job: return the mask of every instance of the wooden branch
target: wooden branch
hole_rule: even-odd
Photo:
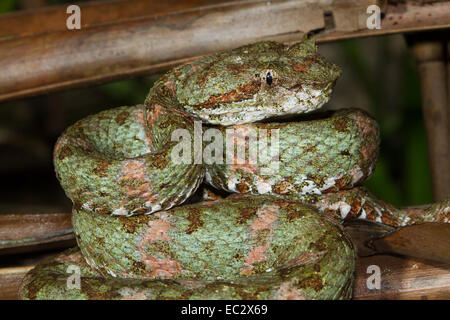
[[[446,42],[447,50],[446,49],[447,55],[446,59],[447,75],[447,122],[449,126],[450,124],[450,39],[447,38]],[[448,137],[447,135],[447,140],[450,144],[450,128],[447,128],[448,133],[447,131]],[[450,175],[450,172],[448,172],[447,175]]]
[[[38,251],[71,246],[75,245],[73,230],[71,222],[71,213],[46,213],[44,214],[0,214],[0,255],[32,251]]]
[[[155,16],[187,10],[194,8],[216,5],[220,3],[234,1],[232,0],[171,0],[159,1],[137,0],[118,0],[109,2],[101,1],[92,1],[81,3],[76,3],[80,8],[82,13],[81,26],[82,29],[98,25],[103,25],[112,22],[116,22],[151,15]],[[36,10],[16,11],[6,14],[0,17],[0,40],[5,40],[19,37],[37,35],[42,33],[46,33],[60,31],[68,31],[65,22],[68,16],[66,12],[67,5],[44,7]],[[20,22],[25,20],[27,23]]]
[[[384,12],[384,16],[381,21],[381,29],[368,30],[366,26],[366,19],[369,15],[361,15],[358,27],[354,26],[352,30],[343,31],[337,28],[330,31],[325,30],[318,35],[318,42],[326,42],[354,38],[365,37],[422,31],[427,31],[450,28],[450,2],[438,2],[423,4],[419,2],[406,0],[401,2],[393,3],[388,2]],[[344,16],[341,20],[345,20]]]
[[[422,260],[410,259],[386,255],[367,257],[358,259],[357,263],[356,278],[354,290],[354,299],[413,299],[417,300],[446,299],[450,299],[450,264],[442,263],[426,262]],[[381,283],[380,290],[374,289],[370,290],[367,286],[367,280],[373,273],[367,273],[367,268],[371,265],[375,265],[380,267],[381,273]]]
[[[367,6],[378,2],[374,0],[353,1],[349,0],[320,1],[312,3],[302,0],[242,0],[195,8],[175,7],[176,13],[167,11],[168,7],[157,8],[151,5],[141,11],[132,9],[123,3],[119,3],[113,8],[111,3],[101,6],[103,11],[112,13],[103,18],[99,14],[89,17],[100,8],[98,4],[86,8],[86,23],[81,30],[61,30],[65,25],[65,20],[59,20],[66,14],[59,11],[17,14],[0,17],[0,26],[11,28],[11,32],[1,31],[1,36],[9,38],[0,42],[0,101],[82,86],[157,72],[206,54],[261,40],[276,40],[289,43],[300,40],[304,33],[315,31],[319,42],[366,36],[421,30],[450,28],[450,2],[438,2],[426,5],[411,1],[397,5],[387,5],[380,30],[368,30],[366,26]],[[42,22],[42,26],[34,33],[31,28],[19,27],[28,18],[32,18],[35,25]],[[187,5],[204,5],[213,1],[199,0],[187,3]],[[56,15],[60,24],[45,22]],[[121,18],[117,11],[123,9],[125,18]],[[151,13],[160,9],[161,13]]]
[[[406,256],[425,259],[432,261],[439,261],[445,263],[450,264],[450,253],[448,241],[450,240],[450,224],[446,223],[423,223],[404,227],[381,238],[375,239],[370,242],[370,246],[379,253],[385,253],[400,254]]]
[[[28,271],[34,268],[33,264],[32,266],[27,266],[7,268],[0,268],[0,300],[19,300],[19,291],[22,280]]]
[[[434,201],[445,200],[450,194],[450,144],[449,125],[448,121],[450,112],[447,107],[447,73],[444,53],[445,51],[445,40],[450,34],[450,33],[421,33],[411,35],[407,38],[413,53],[417,60],[420,79],[422,100],[422,107],[427,134],[428,150],[432,183]]]
[[[384,255],[370,257],[358,258],[357,263],[355,287],[354,288],[354,299],[450,299],[450,264],[436,263],[427,263],[423,261]],[[27,267],[6,268],[0,269],[0,299],[18,299],[18,292],[22,280],[26,273],[35,266],[25,266]],[[380,267],[381,271],[381,286],[379,291],[375,289],[371,290],[367,288],[367,280],[371,273],[367,273],[367,268],[371,265],[376,265]]]
[[[446,223],[425,223],[417,224],[396,228],[371,221],[356,219],[344,222],[344,229],[350,236],[357,250],[359,256],[362,257],[385,254],[401,255],[414,258],[445,263],[450,263],[450,253],[448,243],[450,236],[450,224]]]

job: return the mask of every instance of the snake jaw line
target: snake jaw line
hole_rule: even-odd
[[[211,124],[228,125],[235,125],[255,122],[277,116],[283,116],[310,112],[319,109],[329,100],[329,96],[332,90],[330,84],[325,90],[315,89],[310,86],[304,86],[300,89],[295,90],[291,90],[280,87],[275,90],[279,92],[267,98],[264,93],[255,93],[251,99],[244,100],[237,102],[228,103],[216,108],[199,111],[197,116],[203,120]]]

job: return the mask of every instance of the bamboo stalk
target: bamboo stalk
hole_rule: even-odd
[[[447,70],[447,123],[450,127],[450,40],[448,39],[447,38],[446,44],[447,48],[446,52],[447,52],[446,62]],[[449,127],[447,132],[448,136],[447,138],[450,144],[450,129]],[[447,174],[450,175],[450,172]],[[450,145],[448,146],[450,149]]]
[[[232,0],[171,0],[159,1],[137,0],[118,0],[114,1],[92,1],[81,3],[70,3],[70,5],[75,4],[79,6],[82,13],[81,28],[89,27],[150,15],[161,15],[201,7],[215,5],[220,3],[234,1]],[[26,36],[37,35],[37,34],[67,30],[65,22],[68,16],[66,10],[69,4],[65,5],[50,6],[32,10],[16,11],[0,16],[0,40],[3,40]],[[19,21],[27,21],[27,23],[19,23]]]
[[[0,300],[15,300],[19,299],[19,289],[22,281],[27,272],[34,268],[34,266],[22,266],[20,267],[4,268],[0,268]]]
[[[48,30],[43,27],[37,33],[29,34],[30,30],[17,28],[11,33],[1,31],[5,35],[10,35],[9,39],[0,42],[0,101],[82,86],[157,72],[204,55],[260,40],[276,40],[289,43],[300,40],[304,33],[315,31],[319,42],[416,30],[449,28],[450,24],[450,2],[437,2],[424,6],[412,1],[399,5],[388,5],[379,30],[368,30],[366,24],[367,15],[366,10],[370,3],[379,3],[375,0],[365,0],[355,3],[349,0],[342,0],[311,2],[299,0],[280,0],[268,2],[264,0],[242,0],[195,8],[185,9],[175,12],[152,13],[152,7],[138,15],[130,10],[123,20],[112,14],[106,21],[87,17],[88,25],[80,30],[61,30],[49,25]],[[25,17],[18,13],[4,23],[0,16],[0,26],[22,25]],[[44,21],[47,17],[45,11],[34,15],[35,21]],[[332,23],[326,23],[325,16],[331,17]],[[86,10],[96,11],[97,7]],[[343,23],[348,19],[352,23]]]
[[[434,34],[426,33],[410,35],[408,38],[413,53],[417,60],[420,79],[422,99],[422,106],[428,142],[428,151],[432,183],[433,195],[435,201],[443,200],[450,195],[450,144],[449,125],[448,121],[449,115],[447,100],[447,76],[444,52],[445,38],[450,34],[446,33],[438,33]]]
[[[35,251],[46,250],[52,248],[65,247],[75,245],[73,230],[71,222],[71,213],[44,213],[42,214],[0,214],[0,255],[30,251]]]
[[[444,299],[450,299],[450,264],[442,263],[426,262],[421,260],[404,258],[386,255],[366,257],[357,260],[356,278],[354,290],[354,299],[362,300],[373,299],[408,299],[421,300]],[[368,272],[368,266],[379,266],[381,273],[381,282],[380,289],[369,289],[367,283],[370,276],[373,275],[373,271]]]

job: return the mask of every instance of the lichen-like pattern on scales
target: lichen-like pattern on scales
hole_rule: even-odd
[[[376,122],[364,112],[356,110],[342,110],[326,116],[287,121],[290,116],[313,112],[327,102],[341,69],[320,56],[313,41],[307,39],[291,46],[269,41],[260,42],[210,56],[176,67],[160,78],[151,89],[143,105],[110,109],[80,120],[65,130],[55,145],[54,160],[56,175],[68,197],[73,201],[73,225],[79,248],[71,249],[39,265],[28,273],[24,280],[20,295],[25,299],[346,299],[352,296],[356,252],[352,242],[338,222],[350,219],[366,219],[395,226],[431,221],[450,222],[449,200],[423,208],[399,210],[377,199],[358,185],[373,174],[378,151],[379,135]],[[197,120],[225,135],[227,129],[243,132],[270,133],[277,129],[279,156],[263,165],[247,162],[198,163],[195,152],[187,154],[182,163],[173,160],[173,153],[179,144],[172,138],[177,129],[195,138]],[[203,192],[203,202],[193,201],[196,191],[203,180],[213,186],[234,195],[223,198],[209,191]],[[68,266],[79,267],[81,274],[80,288],[68,288]],[[238,135],[232,138],[236,145],[247,146],[246,137]]]

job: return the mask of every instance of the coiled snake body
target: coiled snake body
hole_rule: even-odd
[[[344,110],[315,120],[267,122],[266,118],[311,112],[326,103],[341,70],[318,55],[313,41],[305,40],[290,47],[273,42],[261,42],[201,59],[176,68],[162,77],[151,90],[144,105],[111,109],[81,120],[66,130],[55,145],[54,160],[57,176],[68,197],[73,201],[73,224],[79,247],[63,253],[51,261],[39,265],[26,276],[21,295],[28,299],[341,299],[351,298],[356,249],[337,221],[352,218],[365,218],[396,226],[423,221],[449,221],[448,203],[430,209],[425,216],[395,209],[374,198],[357,185],[373,174],[378,148],[378,130],[375,121],[359,110]],[[220,161],[210,164],[198,162],[195,153],[189,153],[182,163],[173,161],[174,150],[179,146],[173,135],[179,128],[189,135],[195,135],[197,120],[223,134],[228,129],[243,133],[233,136],[235,145],[249,147],[245,132],[255,132],[259,135],[277,129],[279,152],[274,171],[272,160],[265,164],[268,174],[257,163]],[[205,176],[207,183],[222,190],[245,195],[213,201],[181,205],[196,191]],[[81,287],[67,288],[67,267],[77,265],[81,272]]]

